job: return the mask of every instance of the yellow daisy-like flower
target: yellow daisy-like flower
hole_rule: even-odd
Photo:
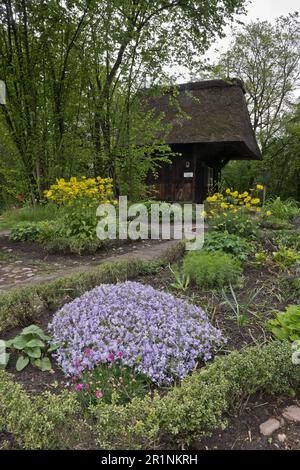
[[[261,203],[260,198],[255,198],[251,200],[251,203],[254,205],[256,205],[260,203],[260,201]]]
[[[272,214],[272,213],[269,209],[266,213],[267,216],[271,216]]]
[[[257,184],[256,187],[257,190],[263,190],[264,188],[264,186],[260,184]]]

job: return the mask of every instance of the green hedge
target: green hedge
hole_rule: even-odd
[[[9,374],[0,370],[0,431],[8,432],[13,434],[16,441],[21,447],[28,449],[70,449],[74,448],[82,441],[84,434],[88,435],[88,429],[86,425],[79,417],[80,407],[74,395],[66,391],[58,395],[54,395],[48,392],[32,397],[27,394],[21,385],[12,381]]]
[[[300,367],[293,365],[291,359],[291,348],[289,343],[274,342],[265,346],[248,348],[241,352],[233,352],[226,356],[216,358],[212,364],[206,367],[200,372],[195,372],[184,380],[181,387],[175,387],[165,396],[161,397],[157,394],[154,398],[136,399],[124,406],[103,404],[91,407],[91,411],[96,420],[97,440],[100,448],[113,449],[156,449],[162,446],[170,448],[179,448],[183,445],[190,445],[193,441],[209,435],[215,430],[225,427],[226,423],[225,417],[227,412],[239,407],[244,398],[259,391],[270,393],[280,393],[287,392],[289,388],[300,383]]]

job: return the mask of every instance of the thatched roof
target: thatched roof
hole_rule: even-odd
[[[245,90],[241,81],[237,80],[229,82],[221,80],[212,80],[208,81],[193,82],[176,86],[178,93],[174,102],[174,90],[169,90],[155,96],[147,95],[147,101],[150,108],[155,110],[157,114],[164,113],[164,122],[171,125],[171,129],[166,139],[168,144],[190,144],[195,143],[208,144],[213,143],[215,148],[219,147],[219,152],[224,153],[227,158],[238,159],[261,159],[261,155],[250,120],[245,98]]]

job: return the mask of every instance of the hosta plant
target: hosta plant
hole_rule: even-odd
[[[30,325],[22,330],[22,332],[16,337],[5,342],[6,349],[17,351],[19,356],[16,363],[16,371],[22,371],[29,363],[37,367],[43,371],[48,371],[52,369],[51,361],[49,355],[57,349],[55,345],[50,343],[51,338],[45,334],[41,328],[35,325]],[[10,357],[10,353],[6,353],[6,365],[8,364]]]

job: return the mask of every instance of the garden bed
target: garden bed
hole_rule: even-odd
[[[268,322],[293,304],[296,317],[299,301],[299,276],[298,231],[263,230],[259,235],[254,226],[255,219],[243,219],[243,213],[239,225],[251,232],[248,239],[217,227],[206,239],[202,252],[184,254],[184,244],[173,246],[163,258],[154,262],[132,260],[106,264],[41,285],[15,290],[0,296],[1,337],[9,340],[22,333],[22,328],[33,323],[51,334],[59,349],[55,357],[66,373],[72,374],[70,380],[54,362],[51,371],[43,372],[30,364],[21,372],[14,372],[14,348],[8,368],[9,375],[0,373],[0,393],[25,403],[24,419],[18,422],[10,402],[0,402],[5,445],[13,446],[5,433],[12,433],[18,446],[29,448],[78,448],[137,449],[222,448],[220,438],[226,448],[294,448],[297,444],[297,425],[284,424],[285,439],[281,441],[276,434],[267,440],[260,435],[259,426],[263,420],[279,415],[288,404],[297,404],[297,392],[300,381],[299,366],[292,364],[291,338],[297,338],[282,324],[275,328]],[[37,435],[38,424],[35,419],[49,420],[50,433]],[[65,437],[66,432],[75,420],[82,423],[81,429]],[[296,322],[291,324],[293,334],[298,327]],[[39,418],[35,418],[37,409],[41,410]],[[274,333],[281,341],[274,342]],[[58,431],[63,426],[62,438]]]

